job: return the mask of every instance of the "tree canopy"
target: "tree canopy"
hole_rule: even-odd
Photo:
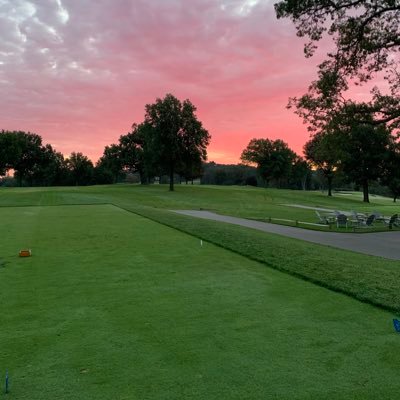
[[[328,196],[332,196],[332,184],[335,172],[338,162],[338,158],[335,149],[335,141],[333,136],[329,134],[321,132],[317,132],[304,146],[304,153],[305,157],[313,167],[315,167],[322,172],[328,183]]]
[[[273,179],[279,187],[285,181],[287,181],[292,171],[293,165],[298,161],[298,157],[288,146],[285,142],[279,139],[278,140],[262,139],[252,139],[243,151],[241,155],[241,159],[244,163],[251,164],[255,164],[261,177],[264,179],[267,184]]]
[[[321,0],[283,0],[275,4],[277,18],[290,18],[295,24],[298,36],[308,37],[309,41],[305,45],[305,54],[308,58],[313,55],[317,46],[317,42],[327,35],[332,36],[335,47],[333,51],[328,53],[326,59],[318,66],[318,79],[311,83],[307,94],[299,98],[292,98],[288,106],[295,106],[299,115],[311,124],[311,129],[319,129],[334,115],[337,107],[347,106],[352,107],[353,103],[343,97],[343,92],[348,89],[350,81],[357,84],[364,83],[374,78],[378,72],[382,72],[390,86],[390,93],[383,94],[378,88],[373,88],[371,100],[358,107],[358,122],[364,123],[363,116],[373,114],[375,123],[391,123],[391,128],[400,127],[400,76],[398,52],[400,48],[400,0],[337,0],[333,1]]]
[[[151,135],[150,149],[158,165],[168,173],[170,182],[170,191],[174,190],[174,174],[186,164],[187,167],[192,167],[191,161],[196,164],[198,160],[205,161],[207,156],[206,149],[210,139],[210,136],[207,130],[203,128],[202,124],[197,118],[196,113],[196,108],[188,99],[182,102],[171,94],[167,94],[163,99],[158,98],[155,103],[146,105],[145,124],[153,129],[149,130]]]

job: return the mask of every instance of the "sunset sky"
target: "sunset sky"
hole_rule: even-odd
[[[325,52],[306,60],[303,54],[303,40],[297,38],[291,20],[276,20],[273,5],[275,1],[262,0],[0,0],[0,129],[30,131],[40,135],[65,155],[78,150],[96,161],[106,145],[117,142],[120,135],[128,132],[133,122],[142,122],[144,115],[144,106],[169,92],[182,100],[188,98],[197,106],[197,115],[213,137],[208,151],[210,162],[237,163],[242,150],[252,138],[281,138],[300,154],[309,134],[299,117],[286,108],[288,97],[303,94],[316,75],[316,66]]]

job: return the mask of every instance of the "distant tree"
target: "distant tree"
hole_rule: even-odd
[[[258,182],[256,176],[257,172],[255,167],[242,164],[218,164],[214,162],[207,163],[203,163],[202,169],[203,171],[201,178],[201,184],[222,185],[248,185],[257,186]]]
[[[113,182],[116,183],[123,169],[124,165],[124,161],[122,158],[122,150],[120,146],[115,144],[111,144],[110,146],[106,146],[101,157],[96,164],[98,171],[103,171],[103,178],[105,174],[110,175],[104,171],[108,170],[112,174],[113,178]]]
[[[119,140],[119,146],[121,150],[121,157],[124,169],[130,172],[138,172],[140,176],[140,180],[142,184],[148,184],[155,175],[161,171],[157,164],[157,155],[158,153],[153,142],[156,135],[152,126],[145,122],[140,124],[133,124],[131,132],[125,135],[122,135]]]
[[[63,155],[59,152],[55,151],[49,143],[42,147],[39,156],[35,165],[33,169],[31,178],[34,185],[50,186],[60,184],[65,184],[66,180],[66,176],[67,170],[65,161]]]
[[[92,183],[94,169],[93,164],[88,157],[79,152],[78,153],[72,152],[69,158],[67,158],[66,162],[71,175],[72,181],[75,185],[87,185]]]
[[[31,185],[34,172],[40,162],[42,149],[42,139],[39,135],[28,132],[18,131],[7,132],[3,130],[3,146],[2,153],[5,154],[5,160],[6,170],[10,169],[14,169],[14,175],[18,181],[18,185],[22,187],[22,183],[25,179]]]
[[[115,177],[111,170],[104,166],[105,165],[99,164],[97,163],[93,171],[93,183],[96,184],[111,184],[115,183]]]
[[[384,170],[381,179],[381,183],[388,187],[393,197],[393,202],[395,202],[400,195],[400,143],[393,141],[390,146],[384,166]]]
[[[15,132],[13,132],[2,130],[0,133],[0,176],[4,176],[9,169],[13,167],[14,161],[17,157],[17,153],[18,149],[16,145]]]
[[[163,99],[158,98],[155,103],[146,105],[145,123],[151,130],[152,139],[150,142],[151,152],[155,159],[155,163],[167,172],[169,176],[169,187],[172,192],[174,189],[174,174],[181,168],[184,161],[185,155],[192,156],[196,161],[199,157],[204,161],[206,157],[206,149],[210,139],[209,133],[205,130],[195,114],[196,108],[189,100],[184,100],[183,103],[171,94],[167,94]]]
[[[345,130],[335,133],[335,137],[337,142],[336,146],[338,157],[338,164],[343,172],[349,180],[354,182],[362,187],[363,193],[363,202],[369,202],[369,182],[378,179],[383,173],[386,161],[388,157],[391,143],[393,139],[390,132],[385,126],[379,125],[375,127],[371,125],[363,124],[355,124]]]
[[[312,167],[321,170],[328,183],[328,196],[332,196],[332,183],[338,164],[338,156],[336,150],[336,141],[333,136],[327,133],[319,132],[312,137],[304,146],[304,153],[305,157],[310,163]]]
[[[269,139],[252,139],[243,151],[241,155],[241,160],[246,164],[255,164],[261,177],[264,179],[267,184],[272,180],[276,181],[279,187],[281,187],[283,182],[289,178],[293,164],[298,156],[291,150],[285,142],[279,139],[274,141]]]
[[[295,189],[307,190],[307,183],[311,178],[311,171],[309,165],[302,157],[298,156],[293,160],[291,171],[289,178],[289,187]]]

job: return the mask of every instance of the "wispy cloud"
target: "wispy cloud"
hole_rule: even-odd
[[[242,149],[252,137],[281,137],[299,151],[308,135],[300,120],[285,108],[289,96],[303,93],[314,76],[316,61],[304,60],[301,41],[297,38],[289,21],[276,21],[271,1],[257,0],[99,0],[95,2],[72,0],[0,0],[0,92],[0,128],[30,130],[38,133],[64,153],[77,150],[96,158],[101,154],[104,146],[116,141],[120,135],[127,132],[134,121],[139,122],[143,119],[144,105],[169,92],[181,98],[190,98],[198,108],[198,115],[213,136],[210,152],[219,161],[238,159]]]

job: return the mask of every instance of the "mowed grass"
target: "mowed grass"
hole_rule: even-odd
[[[110,205],[87,206],[23,207],[1,207],[0,278],[0,371],[8,369],[11,377],[11,393],[0,398],[9,399],[244,399],[393,399],[400,386],[398,378],[400,341],[391,326],[391,314],[272,269],[206,242],[201,247],[198,239]],[[33,257],[24,259],[17,257],[18,249],[32,247]]]
[[[9,206],[77,204],[114,204],[127,210],[230,250],[271,267],[334,290],[394,312],[400,312],[400,292],[397,285],[400,280],[400,262],[374,257],[314,244],[218,222],[201,220],[168,212],[169,209],[196,208],[210,209],[223,213],[242,216],[264,208],[264,213],[270,213],[274,203],[294,203],[344,209],[359,209],[363,205],[359,192],[330,198],[318,192],[309,192],[252,188],[178,185],[175,192],[169,192],[165,185],[112,185],[88,187],[0,189],[0,208]],[[370,210],[392,204],[390,199],[375,197],[380,202],[369,204]],[[303,210],[281,205],[280,217],[285,212],[314,212],[311,210]],[[397,205],[390,205],[391,212],[395,212]]]
[[[358,192],[352,192],[334,193],[334,197],[329,197],[324,193],[316,191],[302,191],[233,186],[177,185],[175,192],[169,192],[167,185],[103,185],[105,186],[82,187],[38,188],[0,188],[0,206],[30,205],[85,204],[119,202],[128,200],[132,203],[155,208],[168,209],[205,209],[228,215],[261,220],[266,220],[270,217],[288,219],[309,222],[318,222],[314,210],[296,207],[292,205],[299,205],[345,211],[371,212],[377,210],[388,216],[400,212],[400,206],[389,198],[371,195],[369,204],[362,203],[362,194]]]

